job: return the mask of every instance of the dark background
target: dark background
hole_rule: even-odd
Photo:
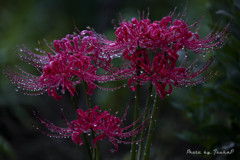
[[[227,44],[222,48],[211,53],[215,55],[217,63],[213,69],[219,71],[218,75],[204,84],[189,88],[175,89],[171,96],[165,98],[161,103],[158,110],[158,117],[155,129],[151,153],[151,160],[184,160],[188,159],[205,160],[219,160],[224,159],[239,160],[240,122],[239,84],[240,78],[240,40],[239,22],[240,18],[240,0],[196,0],[190,1],[170,0],[166,1],[160,0],[90,0],[86,1],[74,0],[43,0],[39,1],[27,0],[0,0],[0,67],[1,71],[7,64],[11,66],[18,65],[30,72],[36,72],[32,66],[27,65],[18,58],[17,45],[25,44],[30,49],[40,47],[37,42],[45,39],[50,42],[55,39],[59,39],[74,31],[75,25],[81,30],[89,26],[93,28],[99,33],[104,34],[114,41],[114,32],[112,20],[117,24],[120,15],[125,19],[129,20],[133,17],[138,17],[137,11],[150,9],[150,20],[160,20],[176,7],[176,13],[182,13],[186,5],[187,24],[191,24],[199,20],[203,16],[200,28],[201,37],[209,33],[216,23],[225,25],[231,20],[230,34]],[[67,93],[62,100],[57,102],[46,94],[39,96],[25,96],[15,91],[14,87],[2,73],[0,79],[0,159],[35,160],[78,160],[87,158],[85,148],[77,146],[69,139],[58,139],[50,138],[38,132],[32,127],[32,123],[39,125],[32,114],[32,110],[38,110],[46,117],[57,125],[65,127],[64,122],[61,118],[60,108],[63,107],[65,114],[70,121],[76,118],[70,97]],[[132,107],[134,96],[126,87],[116,91],[110,92],[96,90],[92,98],[92,105],[99,105],[103,108],[107,109],[111,108],[111,112],[119,111],[121,116],[129,100]],[[130,145],[120,144],[118,153],[114,154],[107,152],[114,146],[109,142],[105,141],[100,144],[103,159],[120,160],[129,159],[130,152]],[[204,156],[186,155],[187,149],[211,151],[216,148],[220,150],[235,150],[232,155]],[[86,109],[81,86],[78,93],[78,100],[81,107]],[[142,100],[141,105],[145,103],[146,91],[145,85],[141,92]],[[130,108],[126,123],[129,124],[132,120],[132,109]]]

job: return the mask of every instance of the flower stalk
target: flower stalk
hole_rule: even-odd
[[[78,109],[78,105],[76,96],[71,96],[71,99],[75,109],[76,111]]]
[[[91,107],[91,103],[89,95],[87,93],[87,85],[84,81],[83,83],[84,89],[86,102],[87,108],[90,109]]]
[[[87,152],[89,159],[90,160],[94,159],[93,158],[91,150],[87,137],[85,133],[83,133],[82,136],[82,138],[86,147]],[[76,111],[77,111],[78,107],[77,99],[76,96],[71,96],[72,102]]]
[[[143,117],[143,122],[146,121],[147,116],[149,112],[150,102],[151,102],[152,92],[153,86],[151,82],[150,82],[148,90],[147,98],[144,111],[145,111],[145,113]],[[141,141],[139,145],[138,154],[138,158],[136,159],[141,160],[142,156],[142,152],[144,143],[144,141]],[[143,129],[141,133],[140,139],[142,139],[140,140],[144,139],[145,131],[145,129]]]
[[[153,133],[154,128],[156,119],[156,116],[157,108],[159,105],[160,100],[157,94],[156,93],[154,103],[152,111],[150,123],[148,132],[147,137],[145,148],[144,153],[144,160],[148,160],[149,158],[151,146]]]
[[[134,122],[137,121],[139,112],[139,108],[140,92],[140,85],[138,84],[136,85],[135,96],[135,100],[134,115]],[[133,136],[132,140],[131,153],[131,160],[135,160],[136,154],[136,146],[137,136],[135,136],[137,135]],[[137,124],[136,122],[133,126],[133,129],[136,129],[137,125]]]
[[[92,154],[93,152],[92,160],[98,160],[102,159],[100,158],[99,145],[97,141],[96,146],[97,147],[93,147],[93,151]],[[91,103],[89,95],[87,93],[87,85],[84,81],[83,83],[85,94],[86,104],[88,109],[92,108],[91,107]],[[93,130],[91,130],[93,140],[94,138],[95,140],[95,135]]]
[[[86,147],[87,152],[89,159],[89,160],[93,160],[92,152],[88,141],[87,137],[85,133],[83,133],[82,136],[84,143]]]

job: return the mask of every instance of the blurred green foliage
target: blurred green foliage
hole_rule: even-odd
[[[152,151],[151,159],[179,160],[193,159],[197,157],[186,157],[186,150],[190,148],[195,149],[205,149],[211,151],[216,148],[235,149],[235,154],[223,158],[231,160],[236,160],[240,157],[237,153],[240,141],[240,105],[239,101],[240,61],[239,53],[240,39],[240,5],[238,0],[207,0],[199,1],[188,1],[186,13],[188,24],[198,21],[200,17],[204,15],[200,28],[200,34],[205,35],[210,32],[216,23],[222,22],[222,28],[231,20],[231,30],[227,44],[221,49],[214,53],[218,63],[215,68],[219,73],[214,79],[205,84],[190,88],[176,89],[173,94],[162,101],[159,110]],[[41,47],[37,44],[38,40],[46,39],[50,41],[61,38],[74,31],[75,24],[81,30],[88,26],[93,27],[97,32],[106,34],[110,39],[114,39],[114,33],[112,19],[117,23],[119,14],[129,20],[133,17],[138,17],[137,10],[143,10],[150,9],[150,19],[159,20],[178,6],[177,13],[181,13],[184,9],[186,2],[178,0],[141,0],[137,1],[131,0],[101,0],[83,1],[71,0],[67,1],[61,0],[43,0],[39,1],[25,0],[1,0],[0,5],[0,36],[0,71],[7,65],[19,65],[33,73],[33,67],[24,64],[17,56],[17,45],[24,44],[33,51],[35,47]],[[69,140],[61,139],[51,139],[35,131],[30,123],[35,121],[31,111],[37,109],[50,120],[59,124],[64,124],[60,115],[60,107],[64,107],[64,112],[69,120],[75,119],[69,94],[59,102],[46,95],[35,97],[27,96],[17,93],[6,77],[0,75],[0,159],[15,159],[24,160],[33,159],[37,160],[56,159],[60,160],[86,158],[84,147],[78,147]],[[104,108],[111,108],[113,112],[119,111],[119,116],[123,112],[130,98],[130,106],[133,106],[134,95],[126,87],[113,92],[96,91],[92,97],[93,105],[99,105]],[[109,154],[108,149],[112,147],[109,143],[103,141],[101,150],[104,159],[128,159],[130,146],[120,144],[118,154]],[[80,105],[85,107],[83,92],[79,91],[78,96]],[[146,85],[141,92],[141,105],[145,102]],[[132,119],[132,107],[127,117],[129,124]],[[203,159],[215,159],[220,158],[211,156],[199,157]]]
[[[0,159],[7,159],[8,156],[10,159],[15,159],[15,155],[13,150],[9,143],[1,136],[0,137]]]
[[[180,107],[193,122],[193,126],[191,131],[187,130],[178,135],[179,137],[199,145],[212,152],[214,149],[221,150],[229,150],[234,149],[234,154],[228,155],[206,155],[205,159],[217,159],[236,160],[240,158],[240,109],[240,83],[239,85],[240,77],[240,50],[238,46],[240,46],[240,14],[239,1],[210,0],[209,3],[209,10],[212,16],[212,21],[209,26],[213,26],[222,22],[221,28],[227,23],[230,23],[230,30],[228,42],[221,50],[217,50],[215,54],[217,61],[217,66],[215,67],[219,74],[210,83],[192,88],[189,94],[191,96],[185,99],[182,103],[187,105]]]

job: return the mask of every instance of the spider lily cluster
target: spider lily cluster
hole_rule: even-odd
[[[56,126],[38,113],[38,114],[34,113],[35,116],[47,129],[57,134],[50,134],[40,130],[42,133],[46,134],[51,137],[62,138],[71,137],[73,142],[79,145],[83,145],[83,141],[80,134],[84,133],[90,135],[94,132],[96,137],[91,141],[95,147],[97,142],[106,138],[115,146],[115,150],[109,150],[113,153],[118,151],[118,143],[125,143],[123,144],[131,143],[130,141],[122,140],[136,135],[144,128],[146,121],[140,125],[136,129],[129,130],[132,126],[140,120],[140,118],[132,124],[125,127],[121,127],[121,126],[126,118],[127,110],[121,120],[118,116],[109,114],[109,111],[101,111],[99,106],[95,106],[95,107],[84,112],[81,108],[76,110],[78,119],[68,122],[63,113],[62,114],[68,128],[63,128]]]
[[[39,75],[34,75],[26,72],[19,67],[15,69],[8,67],[4,70],[4,74],[25,94],[30,95],[37,95],[46,93],[57,100],[61,100],[66,91],[70,93],[74,97],[77,91],[76,86],[83,82],[87,87],[86,94],[91,96],[96,88],[108,90],[112,90],[120,88],[102,88],[99,83],[114,81],[122,81],[127,83],[122,86],[127,86],[133,91],[137,92],[136,88],[148,83],[155,87],[157,97],[163,98],[167,95],[171,94],[174,87],[181,87],[190,86],[202,83],[214,76],[215,72],[210,69],[214,61],[214,57],[210,57],[204,64],[199,58],[206,53],[217,49],[223,46],[226,41],[227,36],[228,26],[222,29],[214,29],[206,36],[201,39],[198,33],[199,27],[199,22],[189,25],[185,23],[183,16],[175,16],[174,11],[159,21],[151,21],[148,16],[144,17],[139,15],[139,19],[133,17],[130,21],[122,20],[115,29],[116,39],[112,41],[90,29],[67,35],[63,38],[46,44],[47,48],[43,47],[34,52],[23,46],[20,49],[19,57],[33,66],[39,71]],[[50,130],[58,134],[52,137],[71,137],[76,144],[82,145],[83,143],[81,136],[84,133],[94,133],[93,146],[100,140],[107,138],[116,148],[114,152],[118,149],[117,142],[122,143],[129,143],[120,139],[127,138],[136,136],[145,127],[146,121],[145,117],[140,125],[136,125],[140,119],[136,118],[132,125],[121,128],[123,121],[118,117],[110,114],[109,111],[100,111],[100,107],[96,106],[85,111],[81,109],[77,109],[77,113],[78,119],[68,122],[64,116],[67,128],[58,127],[51,123],[43,117],[36,114],[36,118],[45,126]],[[119,59],[123,62],[121,67],[116,67],[112,62],[113,59]],[[196,58],[190,61],[189,54],[193,54]],[[128,130],[133,126],[133,130]],[[105,72],[98,72],[100,70]]]

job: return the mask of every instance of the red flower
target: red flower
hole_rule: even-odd
[[[19,68],[19,72],[9,67],[5,69],[4,73],[20,90],[24,90],[24,94],[32,95],[36,95],[41,94],[47,91],[49,95],[53,97],[57,100],[61,100],[62,96],[58,95],[57,90],[61,89],[63,95],[67,89],[73,97],[76,91],[75,86],[83,81],[88,85],[88,89],[87,94],[92,94],[94,89],[96,86],[102,89],[105,89],[95,84],[95,82],[103,82],[112,81],[116,79],[121,79],[121,77],[118,73],[118,68],[112,67],[110,63],[112,58],[113,58],[117,55],[110,51],[104,52],[107,45],[113,46],[111,41],[103,38],[96,34],[92,31],[83,31],[78,35],[68,35],[64,38],[60,40],[54,40],[53,46],[47,43],[46,43],[49,48],[52,52],[48,52],[44,49],[36,49],[43,54],[37,54],[31,51],[24,47],[19,50],[24,53],[18,55],[21,59],[31,64],[40,72],[41,76],[36,76],[26,72]],[[97,75],[96,72],[99,68],[105,69],[105,73],[101,75]],[[97,39],[94,35],[99,37]]]
[[[129,71],[128,74],[129,79],[128,82],[129,87],[134,91],[135,89],[135,84],[143,84],[150,81],[155,85],[157,92],[161,98],[172,92],[173,86],[178,87],[193,85],[205,82],[214,75],[214,71],[208,71],[208,69],[211,65],[214,58],[210,58],[204,65],[200,65],[199,55],[194,62],[189,62],[187,50],[193,51],[195,53],[205,53],[221,47],[224,44],[227,37],[227,33],[228,25],[223,30],[213,31],[207,36],[201,39],[199,37],[197,28],[195,32],[190,31],[199,24],[197,23],[189,26],[181,19],[173,19],[173,14],[168,15],[170,16],[165,17],[160,21],[155,21],[151,23],[150,19],[146,18],[140,19],[133,18],[130,22],[125,21],[120,23],[120,25],[116,30],[116,41],[123,52],[123,56],[128,62],[128,68],[124,67],[123,71]],[[181,65],[177,65],[179,58],[180,51],[185,53],[185,57]]]
[[[82,82],[82,81],[86,82],[89,88],[88,94],[93,94],[93,89],[97,86],[93,83],[97,80],[96,71],[96,67],[92,65],[90,57],[79,54],[72,55],[70,54],[61,54],[51,55],[49,52],[48,57],[48,62],[40,67],[42,67],[41,76],[35,76],[26,72],[19,68],[21,73],[15,71],[9,67],[3,72],[7,75],[12,82],[20,89],[30,91],[30,93],[26,92],[24,93],[29,94],[33,94],[33,95],[42,93],[47,91],[49,95],[54,97],[56,100],[60,100],[63,97],[58,95],[56,91],[60,87],[63,94],[65,93],[65,90],[68,90],[73,97],[76,91],[74,86]]]
[[[220,30],[210,32],[206,37],[200,39],[198,33],[199,27],[196,28],[195,32],[190,31],[199,24],[198,22],[189,26],[185,23],[183,19],[173,19],[174,13],[173,13],[166,17],[165,17],[160,21],[155,21],[151,23],[151,21],[148,17],[144,19],[139,19],[133,18],[130,22],[124,21],[119,24],[120,26],[116,29],[115,33],[116,37],[116,42],[131,54],[131,53],[135,52],[138,47],[143,48],[154,51],[159,50],[168,54],[173,57],[177,57],[176,52],[184,48],[184,47],[195,52],[195,53],[202,52],[208,52],[221,47],[224,43],[227,37],[227,34],[225,34],[229,26],[226,26],[222,31]],[[172,54],[169,49],[173,50]]]
[[[200,84],[211,78],[211,77],[215,75],[215,71],[208,70],[214,60],[212,56],[206,63],[201,65],[200,63],[199,56],[192,64],[188,64],[188,55],[186,54],[184,59],[181,65],[177,66],[175,61],[170,60],[169,56],[164,55],[160,52],[156,52],[153,59],[153,61],[151,64],[149,59],[148,54],[145,49],[141,49],[141,50],[134,52],[131,57],[132,67],[135,68],[135,72],[129,80],[128,83],[129,86],[134,92],[135,86],[131,84],[139,84],[141,85],[147,82],[151,81],[155,86],[158,94],[162,99],[164,96],[172,93],[173,86],[178,87],[182,87]]]
[[[78,119],[71,122],[67,121],[64,115],[63,116],[64,119],[67,125],[67,128],[63,128],[56,126],[45,118],[39,114],[35,114],[36,118],[49,130],[57,134],[49,134],[41,130],[40,131],[45,134],[46,134],[51,137],[62,138],[71,137],[74,143],[81,145],[83,144],[83,142],[81,138],[81,133],[85,133],[89,135],[94,131],[96,137],[92,140],[94,147],[96,143],[100,140],[102,140],[106,138],[115,146],[115,150],[114,151],[110,150],[110,152],[117,152],[118,148],[118,143],[132,143],[127,141],[121,140],[121,138],[128,138],[137,135],[143,128],[145,124],[143,123],[136,128],[132,130],[128,131],[126,131],[141,119],[137,120],[137,121],[130,125],[126,127],[121,127],[122,124],[126,116],[126,111],[124,115],[121,120],[119,117],[110,114],[109,111],[101,111],[99,107],[96,105],[93,109],[89,109],[85,112],[81,109],[77,110]]]
[[[74,87],[76,85],[82,82],[83,81],[87,83],[89,88],[88,93],[88,94],[92,94],[93,93],[93,89],[96,87],[94,83],[96,76],[96,67],[93,66],[89,57],[78,54],[73,55],[67,54],[60,54],[51,58],[49,64],[44,66],[43,70],[43,74],[40,77],[41,82],[46,86],[47,86],[48,94],[58,100],[62,98],[61,97],[57,95],[55,90],[61,85],[62,91],[63,94],[67,89],[71,94],[73,96],[74,96],[76,91]]]

